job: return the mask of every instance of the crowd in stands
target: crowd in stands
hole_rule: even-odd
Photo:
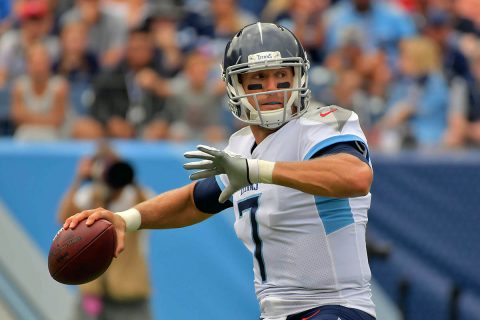
[[[220,66],[226,42],[243,26],[258,21],[275,22],[290,28],[302,42],[309,55],[312,98],[322,104],[336,104],[357,112],[372,149],[391,151],[407,148],[437,149],[468,148],[480,146],[480,8],[474,0],[149,0],[3,0],[0,5],[0,135],[25,140],[86,139],[111,138],[179,141],[197,139],[213,143],[222,141],[241,125],[229,115]]]

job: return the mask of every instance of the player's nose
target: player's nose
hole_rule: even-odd
[[[275,80],[275,77],[271,76],[267,78],[265,84],[265,90],[268,91],[277,90],[277,86],[278,82],[276,78]]]

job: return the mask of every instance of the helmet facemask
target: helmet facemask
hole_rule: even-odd
[[[309,63],[300,57],[289,57],[283,58],[263,59],[259,61],[232,65],[224,71],[224,79],[226,83],[229,97],[229,103],[230,109],[236,118],[250,125],[258,125],[265,128],[272,129],[278,128],[290,120],[301,116],[307,109],[310,91],[307,87],[308,79],[308,73]],[[240,74],[254,72],[262,70],[271,69],[287,68],[292,66],[294,75],[293,80],[289,88],[278,88],[275,90],[246,94],[240,81]],[[258,101],[258,95],[274,94],[279,92],[283,93],[283,107],[278,109],[261,111]],[[250,103],[249,97],[253,98],[254,104]]]

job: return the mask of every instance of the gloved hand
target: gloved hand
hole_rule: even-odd
[[[235,192],[243,187],[256,183],[272,183],[272,174],[275,163],[256,159],[248,159],[243,156],[226,151],[222,151],[215,148],[203,145],[197,146],[198,151],[190,151],[183,154],[187,158],[195,158],[204,160],[191,162],[184,164],[184,168],[188,170],[201,169],[190,175],[190,180],[196,180],[210,177],[221,174],[227,174],[229,180],[229,184],[222,192],[219,198],[219,202],[223,203],[231,197]]]

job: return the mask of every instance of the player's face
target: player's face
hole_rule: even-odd
[[[262,70],[249,73],[240,74],[240,80],[246,94],[258,93],[291,88],[293,83],[294,76],[293,72],[293,68],[289,67],[284,68]],[[260,110],[265,111],[278,109],[283,107],[285,102],[290,98],[291,92],[287,92],[287,95],[285,99],[285,93],[281,92],[277,92],[275,93],[260,94],[256,96]],[[250,96],[248,99],[251,105],[256,106],[257,104],[254,97]]]

